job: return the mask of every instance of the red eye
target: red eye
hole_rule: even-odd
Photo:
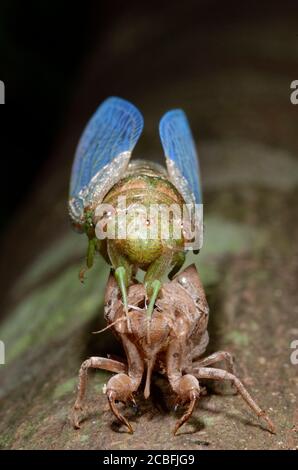
[[[75,231],[79,233],[83,233],[84,231],[83,225],[82,225],[78,223],[72,223],[72,226]]]

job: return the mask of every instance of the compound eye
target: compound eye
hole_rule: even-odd
[[[74,230],[78,233],[83,233],[84,231],[84,225],[82,224],[76,223],[72,223],[72,226]]]

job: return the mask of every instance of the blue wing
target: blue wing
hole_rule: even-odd
[[[128,164],[130,154],[135,146],[139,138],[143,128],[143,118],[139,111],[130,103],[120,98],[114,97],[110,97],[101,104],[86,126],[80,139],[76,152],[72,169],[70,185],[70,214],[74,220],[82,217],[83,206],[88,202],[98,189],[98,185],[102,184],[104,175],[100,175],[102,169],[107,170],[117,156],[120,160],[120,165],[111,170],[115,173],[121,170],[121,160],[127,159],[126,163]],[[112,171],[106,171],[107,178]],[[113,177],[110,184],[114,183]]]
[[[167,161],[167,167],[171,180],[180,191],[188,203],[191,197],[198,204],[202,203],[202,199],[200,179],[199,163],[194,142],[187,118],[185,114],[181,109],[168,111],[161,119],[159,126],[160,137]]]

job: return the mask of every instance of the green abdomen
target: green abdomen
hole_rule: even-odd
[[[169,217],[169,237],[164,237],[168,230],[161,231],[161,214],[156,212],[161,205],[167,210],[173,207],[180,207],[181,209],[184,202],[180,194],[172,184],[165,176],[151,168],[136,165],[132,170],[129,167],[128,174],[117,183],[109,192],[104,199],[104,203],[111,204],[115,209],[119,204],[119,197],[124,197],[126,210],[126,238],[113,240],[120,252],[128,258],[130,262],[137,265],[142,268],[145,268],[164,253],[164,251],[169,249],[174,250],[183,247],[183,241],[182,237],[173,239],[172,235],[171,226],[172,212],[168,211]],[[123,224],[123,218],[119,221]]]

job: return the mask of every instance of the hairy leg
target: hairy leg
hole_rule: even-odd
[[[218,351],[202,359],[199,359],[193,363],[193,368],[207,367],[208,366],[212,365],[221,361],[224,361],[226,364],[227,371],[233,374],[235,374],[235,370],[234,361],[232,354],[228,352],[224,351]]]
[[[199,367],[193,370],[194,375],[199,379],[225,380],[231,381],[238,391],[244,400],[248,405],[256,414],[260,418],[264,419],[266,421],[268,428],[270,432],[275,433],[275,429],[274,425],[270,419],[266,414],[257,404],[246,389],[240,380],[233,374],[221,369],[210,368],[206,367]]]
[[[225,362],[227,371],[235,375],[235,370],[234,359],[231,353],[224,351],[219,351],[210,355],[205,358],[194,361],[191,368],[187,369],[187,372],[192,372],[194,368],[205,367],[212,365],[219,362],[223,361]],[[237,388],[235,388],[232,382],[232,386],[234,389],[234,393],[237,394],[238,392]]]
[[[73,412],[73,423],[75,428],[80,428],[79,421],[79,412],[82,411],[83,407],[82,405],[86,390],[88,375],[88,371],[90,368],[107,370],[113,372],[119,372],[117,373],[125,372],[127,368],[125,364],[121,362],[110,359],[98,357],[90,357],[89,359],[85,360],[82,364],[80,368],[79,375],[79,380],[77,397],[74,405]]]

